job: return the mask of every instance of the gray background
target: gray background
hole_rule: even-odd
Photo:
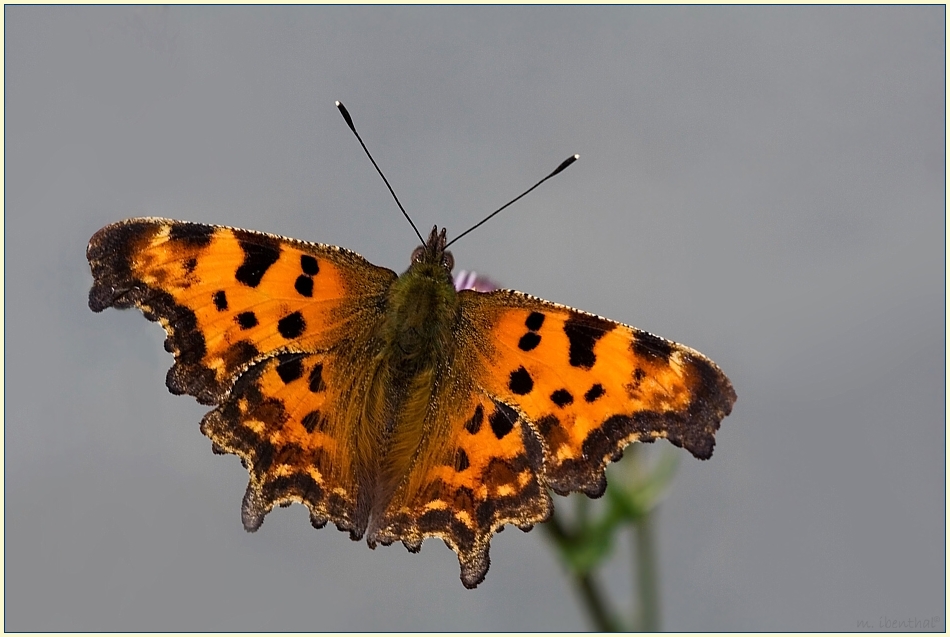
[[[9,630],[573,630],[587,627],[562,569],[540,534],[509,530],[492,542],[493,567],[477,591],[462,589],[455,555],[433,539],[415,556],[398,546],[370,551],[333,529],[312,530],[303,507],[277,510],[253,536],[243,531],[238,513],[247,475],[236,458],[215,456],[197,429],[204,407],[166,392],[162,330],[133,312],[94,314],[87,309],[86,241],[101,225],[129,216],[156,215],[239,226],[345,246],[400,272],[417,242],[332,104],[340,98],[419,226],[439,223],[455,235],[578,151],[580,162],[455,247],[456,263],[493,275],[505,285],[632,324],[702,350],[730,374],[740,399],[723,424],[714,457],[704,464],[683,454],[674,486],[657,516],[664,628],[675,630],[855,630],[858,621],[933,619],[945,629],[945,199],[945,16],[943,7],[132,7],[5,7],[6,143],[5,627]],[[630,598],[628,558],[622,550],[604,576],[621,608]]]

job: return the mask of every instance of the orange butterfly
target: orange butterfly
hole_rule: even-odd
[[[144,217],[111,224],[94,234],[86,251],[94,280],[88,299],[91,310],[138,307],[167,331],[165,347],[176,359],[167,376],[168,390],[216,407],[200,423],[215,452],[238,454],[251,476],[241,509],[244,527],[254,532],[274,505],[306,504],[314,528],[332,522],[355,540],[366,537],[370,547],[399,541],[416,553],[426,537],[439,537],[459,555],[462,584],[471,589],[484,580],[488,567],[491,536],[509,522],[526,531],[553,512],[549,488],[562,495],[577,490],[596,498],[606,490],[605,464],[619,459],[626,444],[665,438],[704,460],[712,455],[715,432],[737,398],[729,381],[716,365],[695,350],[616,322],[511,290],[484,292],[454,289],[445,231],[434,230],[412,256],[410,268],[400,277],[346,249],[239,229]]]

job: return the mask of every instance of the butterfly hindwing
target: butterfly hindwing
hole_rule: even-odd
[[[440,537],[458,554],[463,585],[471,589],[484,579],[489,565],[489,542],[493,534],[509,523],[527,531],[535,524],[548,518],[552,510],[552,503],[542,479],[542,458],[539,440],[517,413],[483,394],[467,390],[454,397],[451,380],[446,391],[440,395],[439,408],[430,413],[433,420],[449,416],[443,427],[434,423],[430,430],[437,434],[425,441],[409,476],[397,492],[369,540],[387,544],[399,539],[412,551],[417,550],[425,537]]]
[[[264,517],[274,506],[300,502],[309,507],[312,525],[320,529],[330,520],[339,528],[361,535],[359,521],[353,518],[356,495],[350,458],[348,430],[339,417],[340,388],[334,368],[335,357],[320,354],[283,354],[258,363],[241,376],[224,402],[202,420],[201,431],[213,441],[215,452],[237,454],[249,471],[249,482],[242,509],[242,518],[246,530],[256,531]]]

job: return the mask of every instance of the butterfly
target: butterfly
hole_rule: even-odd
[[[309,508],[311,525],[319,529],[330,523],[372,547],[400,542],[417,553],[426,537],[439,537],[458,554],[463,586],[473,589],[486,578],[491,537],[509,523],[525,531],[552,515],[551,491],[600,497],[606,489],[605,466],[620,458],[627,444],[664,438],[704,460],[711,457],[718,428],[737,398],[729,380],[714,363],[695,350],[633,327],[512,290],[496,289],[491,282],[461,273],[455,282],[445,229],[434,228],[412,254],[409,268],[400,276],[346,249],[242,229],[157,218],[135,218],[108,225],[94,234],[86,248],[93,279],[88,302],[92,310],[137,308],[166,330],[165,349],[176,358],[165,379],[168,389],[214,407],[200,423],[216,454],[237,454],[250,475],[241,509],[245,530],[256,531],[272,508],[300,502]],[[521,196],[574,162],[576,154]],[[360,138],[345,107],[336,103],[349,127]],[[456,238],[477,228],[520,196]]]
[[[580,491],[596,498],[606,490],[605,465],[619,458],[627,444],[665,438],[703,460],[712,456],[715,432],[737,398],[729,381],[716,365],[697,351],[635,328],[512,290],[455,290],[445,231],[434,228],[403,275],[372,264],[350,250],[240,229],[155,218],[139,218],[108,225],[93,235],[86,251],[94,280],[88,299],[91,310],[136,307],[168,333],[164,348],[176,358],[167,375],[167,389],[215,407],[200,423],[215,453],[237,454],[248,470],[250,478],[241,509],[244,527],[254,532],[274,506],[300,502],[309,508],[311,524],[318,529],[331,522],[357,540],[365,537],[371,547],[400,541],[415,553],[426,537],[439,537],[458,554],[463,585],[474,589],[488,573],[490,537],[508,523],[527,531],[552,514],[551,490],[559,494]]]

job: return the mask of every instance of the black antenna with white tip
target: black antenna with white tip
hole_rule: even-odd
[[[356,129],[352,119],[346,108],[340,101],[335,101],[336,105],[348,126],[357,138],[360,144],[386,185],[401,211],[423,244],[426,242],[405,210],[385,176],[373,158]],[[522,198],[535,189],[547,180],[561,172],[580,158],[578,154],[574,154],[565,160],[553,171],[530,188],[501,207],[470,228],[454,238],[446,244],[446,248],[485,223],[506,208]]]
[[[412,220],[399,201],[393,189],[368,150],[356,129],[352,119],[346,108],[340,101],[334,102],[342,115],[346,123],[357,138],[365,152],[380,175],[400,209],[423,244],[427,243],[421,235]]]
[[[556,175],[580,158],[578,154],[574,154],[562,162],[556,169],[520,195],[498,209],[479,222],[447,243],[445,247],[447,248],[464,236],[471,232],[485,223],[500,212],[520,199],[538,187],[545,181]]]

